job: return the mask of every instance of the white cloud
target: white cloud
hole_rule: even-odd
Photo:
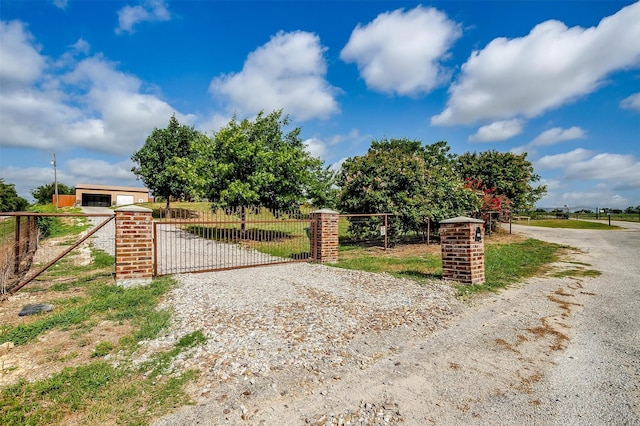
[[[587,133],[582,128],[575,126],[567,129],[559,127],[552,128],[544,131],[526,145],[516,147],[511,149],[511,152],[515,154],[520,154],[527,152],[531,154],[536,152],[536,147],[554,145],[560,142],[585,138]]]
[[[130,160],[112,163],[106,161],[87,158],[77,158],[62,162],[58,157],[57,178],[58,182],[70,186],[74,186],[79,183],[87,183],[129,186],[143,186],[131,171],[133,164]],[[15,183],[16,189],[19,195],[29,200],[34,200],[30,194],[31,190],[45,184],[52,183],[54,179],[52,166],[48,165],[48,158],[44,157],[42,162],[48,166],[39,167],[19,168],[10,166],[2,168],[2,175],[6,182]]]
[[[636,93],[626,98],[621,101],[620,105],[622,108],[636,110],[634,111],[640,112],[640,93]]]
[[[175,109],[156,96],[144,92],[143,84],[137,77],[118,71],[115,64],[98,55],[77,62],[67,53],[62,55],[63,59],[56,62],[39,54],[33,45],[33,38],[20,23],[12,22],[1,26],[3,41],[0,45],[0,81],[3,89],[0,93],[0,144],[6,146],[54,150],[62,148],[84,147],[98,151],[122,154],[130,154],[141,146],[154,127],[165,127]],[[177,114],[178,119],[187,125],[194,117]],[[85,48],[85,44],[79,41],[71,49]]]
[[[304,146],[305,144],[306,149],[313,157],[324,158],[327,152],[327,147],[325,143],[319,139],[315,138],[311,138],[304,141]]]
[[[327,143],[330,145],[334,145],[341,144],[347,142],[353,144],[358,144],[366,141],[371,139],[371,135],[367,134],[361,134],[358,129],[352,129],[346,134],[338,134],[327,137]]]
[[[461,75],[449,90],[450,96],[443,112],[431,118],[432,124],[441,125],[466,124],[485,119],[503,119],[521,115],[532,117],[567,103],[592,92],[603,84],[603,79],[611,72],[633,66],[640,63],[640,2],[636,2],[613,15],[602,19],[598,26],[585,29],[578,27],[568,28],[561,22],[550,20],[537,25],[528,35],[516,39],[496,38],[480,51],[474,51],[463,66]]]
[[[595,212],[596,208],[618,208],[623,209],[631,205],[636,205],[637,201],[621,195],[602,185],[596,185],[584,191],[569,191],[565,192],[549,191],[546,196],[539,201],[537,205],[549,208],[555,208],[567,206],[573,211],[584,209],[588,209]]]
[[[573,127],[566,129],[559,127],[549,129],[543,132],[531,141],[529,145],[532,146],[546,146],[553,145],[559,142],[584,138],[586,136],[586,132],[579,127],[573,126]]]
[[[523,122],[519,119],[514,119],[510,120],[499,121],[480,127],[476,133],[469,136],[468,140],[471,142],[479,142],[502,141],[510,138],[521,133],[523,128]]]
[[[133,33],[135,25],[142,22],[154,22],[167,21],[171,19],[171,15],[167,8],[164,0],[147,0],[136,6],[131,6],[127,5],[118,11],[118,17],[119,25],[115,32],[118,34],[125,32]]]
[[[341,52],[340,58],[347,63],[355,62],[368,87],[374,90],[386,93],[413,96],[429,92],[449,80],[449,73],[439,62],[447,57],[447,53],[452,45],[462,34],[460,25],[448,19],[445,14],[435,9],[419,6],[406,12],[402,9],[380,14],[373,21],[366,25],[358,25],[353,31],[348,42]]]
[[[330,167],[331,170],[339,173],[341,171],[342,165],[349,157],[344,157],[331,164]]]
[[[106,161],[87,158],[76,158],[65,162],[63,168],[72,180],[66,185],[72,186],[78,183],[84,183],[89,182],[97,184],[117,184],[112,182],[120,182],[125,185],[131,185],[135,186],[134,181],[136,180],[135,175],[130,171],[134,164],[129,160],[114,163],[110,163]]]
[[[629,190],[640,191],[640,161],[632,155],[605,153],[596,153],[579,148],[566,153],[545,156],[535,162],[535,167],[542,169],[560,169],[563,175],[561,179],[572,181],[583,181],[598,180],[605,181],[607,188],[614,190]]]
[[[90,44],[85,40],[81,37],[82,38],[78,39],[76,43],[75,43],[71,46],[74,52],[85,54],[88,54],[90,50]]]
[[[68,0],[54,0],[53,2],[55,6],[59,8],[65,10],[68,5]]]
[[[290,114],[300,121],[312,118],[326,118],[340,110],[334,96],[340,91],[329,85],[325,78],[327,70],[324,54],[325,48],[321,46],[318,35],[299,31],[288,33],[280,32],[274,36],[264,45],[249,54],[241,72],[226,74],[213,79],[209,88],[210,93],[226,100],[230,111],[235,111],[240,115],[253,115],[262,110],[268,112],[278,109],[284,109],[285,114]]]
[[[220,129],[225,126],[230,122],[232,118],[232,114],[226,115],[215,113],[205,119],[200,121],[195,127],[201,132],[210,135],[216,132]]]
[[[28,31],[25,25],[19,21],[12,21],[10,22],[0,21],[0,61],[0,85],[3,91],[24,87],[29,85],[38,79],[41,75],[46,64],[45,58],[40,55],[38,46],[34,44],[33,36]]]
[[[545,156],[535,162],[536,168],[547,169],[563,168],[584,160],[592,156],[593,152],[580,148],[576,149],[566,153]]]

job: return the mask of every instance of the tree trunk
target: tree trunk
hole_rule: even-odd
[[[245,234],[246,228],[247,210],[245,206],[242,206],[241,209],[241,232],[243,236]]]
[[[166,217],[164,217],[168,219],[171,218],[170,203],[170,197],[167,197],[166,200],[165,211]]]

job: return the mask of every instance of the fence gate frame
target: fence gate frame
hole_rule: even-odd
[[[251,220],[226,221],[222,220],[181,220],[153,221],[153,276],[157,277],[179,273],[199,273],[240,269],[289,263],[308,262],[315,262],[312,240],[312,236],[317,233],[317,219],[310,218],[308,219]],[[308,250],[299,253],[300,257],[281,257],[261,252],[254,248],[242,248],[239,242],[251,240],[234,235],[226,241],[219,241],[194,234],[179,227],[186,226],[235,226],[239,225],[243,228],[253,225],[287,225],[296,224],[308,224],[307,235],[309,239]],[[213,253],[217,256],[223,251],[222,266],[210,266],[216,261],[220,261],[219,257],[205,265],[188,267],[180,266],[166,266],[166,248],[171,243],[164,235],[170,231],[162,231],[162,227],[173,227],[181,233],[189,234],[187,238],[200,239],[194,244],[206,245],[217,248],[199,255],[206,257]],[[265,230],[254,230],[254,236],[259,241],[261,237],[268,238]],[[248,256],[252,259],[237,260]],[[184,236],[180,236],[175,239],[184,240]],[[189,244],[185,242],[184,247]],[[184,259],[189,263],[189,259]]]
[[[23,261],[23,256],[34,256],[39,240],[38,231],[35,225],[36,221],[36,217],[105,217],[107,219],[91,229],[87,233],[66,249],[33,273],[33,275],[28,274],[28,268],[23,272],[28,276],[26,279],[20,278],[16,284],[12,286],[7,290],[6,295],[0,294],[0,298],[14,294],[39,276],[72,251],[78,247],[116,217],[112,214],[86,213],[48,213],[26,212],[3,212],[0,216],[6,216],[15,217],[14,254],[14,274],[19,274],[20,265]],[[21,228],[20,222],[22,217],[27,217],[28,230],[26,240],[26,247],[23,249],[24,242],[22,241]],[[34,244],[33,252],[29,248],[30,244]],[[37,233],[34,239],[32,232]]]

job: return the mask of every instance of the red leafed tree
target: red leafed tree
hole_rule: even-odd
[[[510,215],[511,201],[503,194],[496,195],[496,188],[487,188],[480,179],[465,178],[465,187],[474,190],[481,196],[482,204],[480,211],[476,213],[476,216],[480,216],[485,222],[485,226],[489,226],[489,220],[491,220],[491,226],[494,227],[498,221],[508,218],[509,213]]]

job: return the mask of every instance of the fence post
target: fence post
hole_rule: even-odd
[[[481,284],[485,282],[484,252],[484,224],[482,220],[465,217],[457,217],[439,222],[440,226],[442,261],[442,269],[443,279],[456,281],[466,284]]]
[[[15,216],[14,242],[14,273],[17,275],[19,272],[22,254],[21,245],[21,230],[20,228],[21,216],[17,215],[19,216]]]
[[[153,225],[152,210],[134,205],[119,208],[115,210],[116,216],[116,240],[115,244],[116,260],[116,273],[115,277],[117,285],[128,287],[147,285],[152,282],[153,262]]]
[[[338,244],[339,240],[338,233],[338,229],[339,213],[328,209],[322,209],[310,213],[310,219],[315,222],[311,228],[310,233],[311,253],[312,257],[316,263],[334,263],[338,261]]]

